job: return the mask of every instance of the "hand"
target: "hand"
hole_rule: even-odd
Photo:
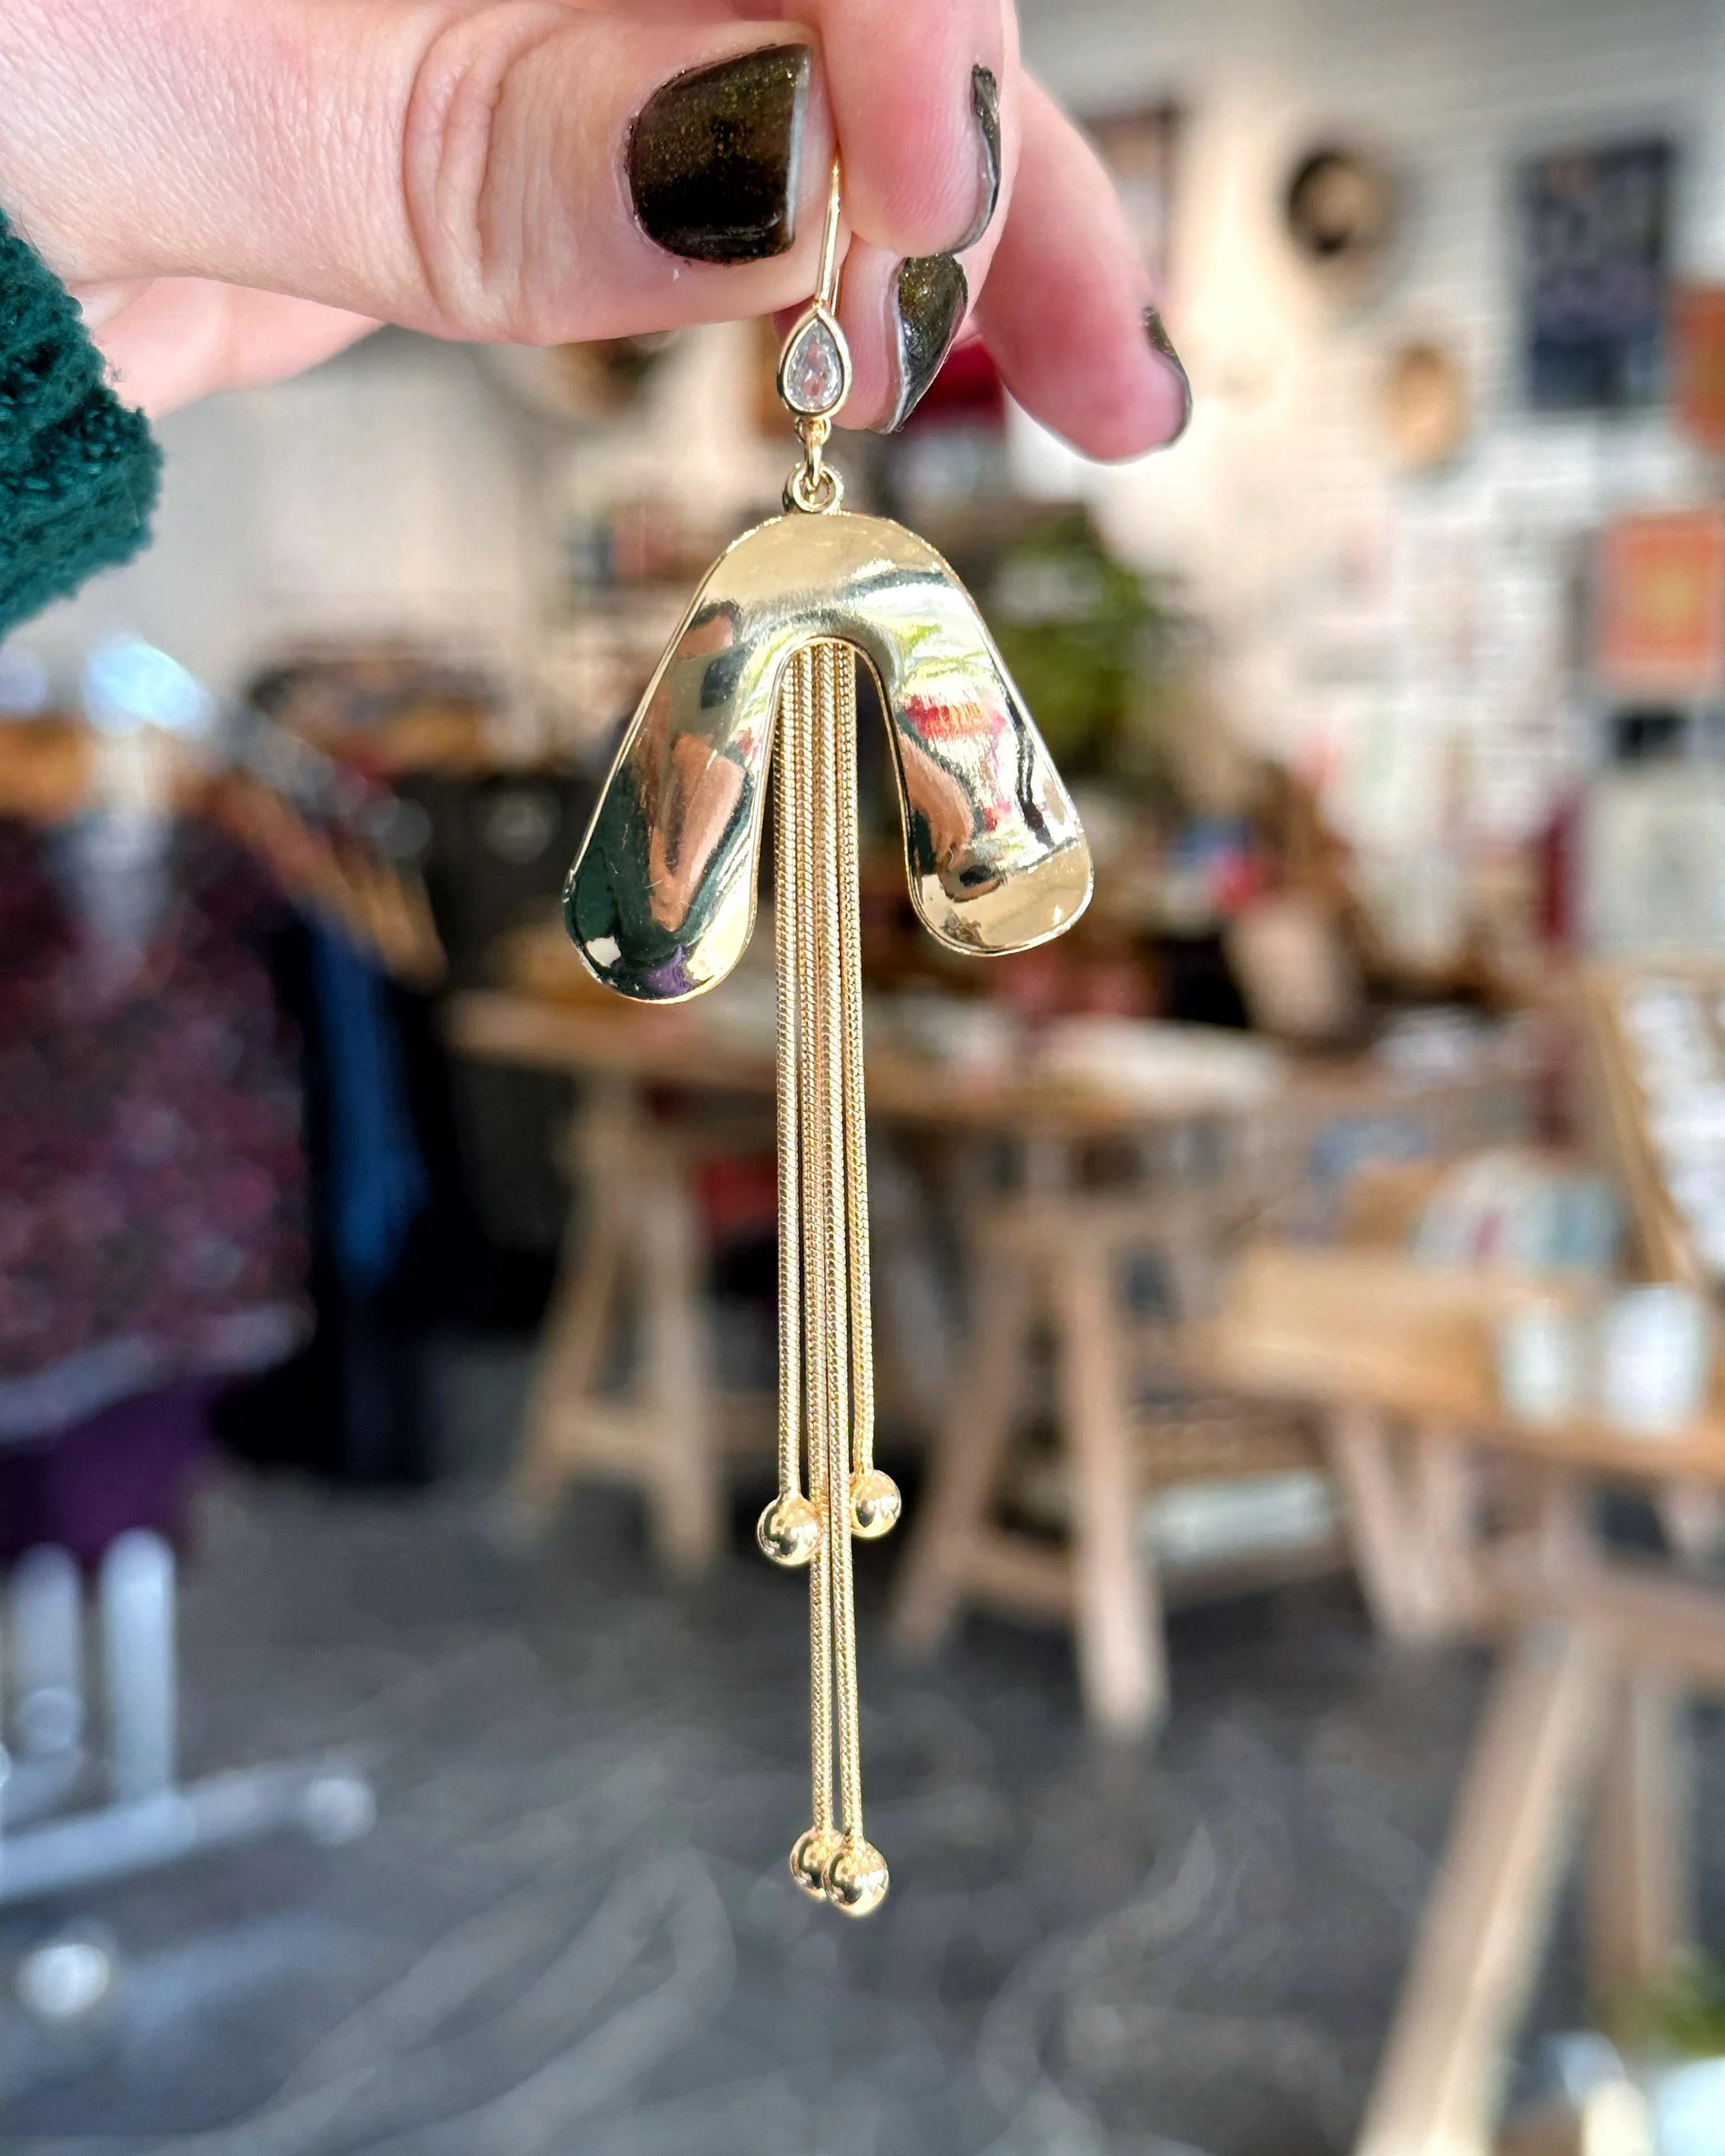
[[[450,338],[559,343],[756,316],[799,304],[810,292],[834,134],[844,149],[849,250],[842,305],[856,369],[847,424],[889,424],[925,387],[941,354],[970,314],[1018,398],[1055,431],[1094,456],[1132,456],[1177,434],[1188,403],[1183,375],[1152,328],[1147,278],[1112,190],[1086,144],[1020,66],[1010,0],[809,0],[798,21],[753,20],[745,0],[637,0],[600,11],[556,0],[0,0],[0,207],[77,294],[128,398],[159,413],[205,392],[291,374],[388,320]]]

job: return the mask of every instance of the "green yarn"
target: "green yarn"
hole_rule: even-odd
[[[160,482],[161,453],[141,413],[122,406],[106,381],[104,363],[69,292],[0,215],[0,638],[59,597],[69,595],[96,572],[128,561],[146,543]]]

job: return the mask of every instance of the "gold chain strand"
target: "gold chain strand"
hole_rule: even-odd
[[[777,839],[774,881],[774,937],[778,998],[776,1051],[779,1244],[779,1383],[778,1455],[780,1496],[790,1500],[800,1491],[802,1427],[800,1306],[801,1302],[799,1142],[794,1072],[799,1017],[796,978],[789,960],[799,846],[795,814],[799,768],[804,762],[798,722],[780,715],[775,772]]]
[[[857,1534],[871,1540],[889,1532],[902,1511],[901,1494],[891,1477],[875,1468],[874,1460],[875,1410],[860,929],[860,834],[857,777],[856,659],[848,649],[839,647],[841,701],[838,740],[839,837],[838,860],[847,1194],[846,1235],[850,1288],[854,1440],[850,1491],[851,1526]]]
[[[839,1789],[839,1825],[848,1836],[853,1829],[859,1803],[854,1628],[850,1621],[849,1413],[843,1201],[844,1149],[834,776],[834,705],[831,644],[824,639],[812,648],[813,703],[810,729],[815,887],[809,921],[814,955],[811,1010],[820,1173],[814,1189],[811,1239],[817,1264],[826,1501],[824,1520],[834,1641],[833,1690]]]
[[[802,1207],[798,1224],[803,1288],[803,1394],[809,1483],[819,1510],[819,1543],[810,1584],[812,1822],[816,1845],[803,1852],[810,1890],[824,1895],[825,1866],[836,1850],[833,1784],[832,1698],[834,1654],[830,1537],[826,1522],[828,1486],[826,1347],[823,1314],[824,1297],[818,1222],[818,1194],[828,1174],[819,1100],[822,1088],[817,907],[820,864],[815,813],[814,677],[812,650],[805,647],[794,656],[792,676],[798,747],[797,921],[799,1034],[798,1048],[798,1111],[803,1147]]]
[[[795,651],[786,663],[777,711],[775,943],[779,971],[778,1060],[779,1160],[779,1491],[757,1527],[762,1550],[782,1565],[809,1565],[811,1825],[791,1851],[790,1868],[799,1886],[855,1916],[869,1912],[888,1891],[887,1866],[864,1835],[851,1533],[883,1533],[898,1515],[897,1489],[872,1466],[873,1394],[861,995],[855,656],[849,646],[825,638]],[[806,1496],[798,1483],[799,1452],[806,1444]]]
[[[851,1215],[847,1167],[861,1138],[850,1131],[844,1074],[845,930],[840,917],[840,862],[847,846],[855,850],[855,798],[841,799],[839,733],[855,727],[853,658],[848,647],[829,639],[818,643],[814,724],[818,843],[823,870],[819,923],[821,944],[819,1027],[824,1035],[824,1091],[832,1173],[822,1194],[822,1240],[826,1245],[824,1286],[829,1291],[830,1392],[836,1408],[827,1437],[829,1481],[826,1506],[834,1635],[834,1692],[844,1845],[825,1870],[828,1898],[847,1914],[860,1916],[877,1907],[888,1888],[887,1866],[863,1832],[856,1641],[851,1561],[850,1364],[846,1349]]]
[[[812,654],[807,648],[793,654],[785,669],[779,709],[780,737],[794,743],[789,763],[786,824],[793,871],[788,880],[789,930],[785,958],[793,982],[797,1027],[788,1075],[799,1139],[798,1208],[794,1217],[781,1216],[781,1232],[795,1239],[799,1289],[800,1400],[807,1442],[809,1494],[816,1524],[809,1584],[811,1825],[791,1851],[791,1870],[798,1884],[816,1897],[825,1895],[824,1869],[840,1845],[834,1827],[831,1721],[832,1642],[829,1541],[825,1527],[827,1491],[824,1394],[818,1245],[812,1231],[811,1201],[821,1182],[818,1042],[814,1036],[816,855],[813,814]]]
[[[778,1492],[757,1522],[757,1539],[764,1554],[783,1567],[797,1567],[810,1562],[820,1535],[819,1516],[814,1504],[802,1494],[800,1455],[803,1436],[803,1372],[800,1137],[797,1095],[797,1067],[799,1003],[795,949],[796,891],[802,855],[799,798],[806,756],[788,679],[778,711],[774,752],[776,849],[774,875],[774,937],[777,975],[777,1153],[778,1238]]]

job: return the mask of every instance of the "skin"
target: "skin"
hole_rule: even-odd
[[[1148,281],[1109,184],[1084,141],[1021,67],[1009,0],[803,0],[789,21],[737,0],[620,0],[594,8],[556,0],[0,0],[0,207],[77,294],[126,396],[157,414],[213,390],[277,379],[318,362],[387,320],[449,338],[558,343],[752,316],[798,306],[812,289],[826,173],[835,139],[844,146],[849,242],[842,312],[856,371],[846,424],[880,424],[896,401],[891,278],[901,257],[944,251],[974,223],[984,182],[969,92],[972,66],[988,65],[999,80],[1003,144],[1000,202],[986,233],[963,254],[973,318],[1019,401],[1081,450],[1108,459],[1140,454],[1178,431],[1184,393],[1141,326]],[[732,266],[681,262],[654,246],[636,226],[622,172],[631,119],[655,88],[683,70],[789,38],[815,47],[794,248],[776,259]]]

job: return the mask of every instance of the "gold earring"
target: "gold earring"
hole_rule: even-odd
[[[784,512],[734,542],[705,579],[649,684],[612,769],[565,890],[566,925],[590,971],[628,998],[680,1002],[726,978],[752,932],[769,761],[775,788],[774,935],[778,984],[778,1086],[779,1289],[778,1491],[757,1527],[764,1554],[810,1573],[812,1822],[791,1851],[791,1872],[804,1890],[857,1917],[876,1908],[888,1890],[887,1865],[864,1835],[851,1542],[887,1533],[901,1509],[897,1486],[875,1466],[864,1090],[856,779],[856,666],[869,666],[888,718],[912,905],[932,934],[958,951],[995,954],[1029,948],[1070,927],[1091,893],[1091,858],[1070,799],[973,603],[940,555],[900,525],[843,511],[843,483],[824,454],[850,383],[851,362],[837,315],[841,190],[834,162],[814,299],[785,341],[777,386],[804,449],[784,488]]]

